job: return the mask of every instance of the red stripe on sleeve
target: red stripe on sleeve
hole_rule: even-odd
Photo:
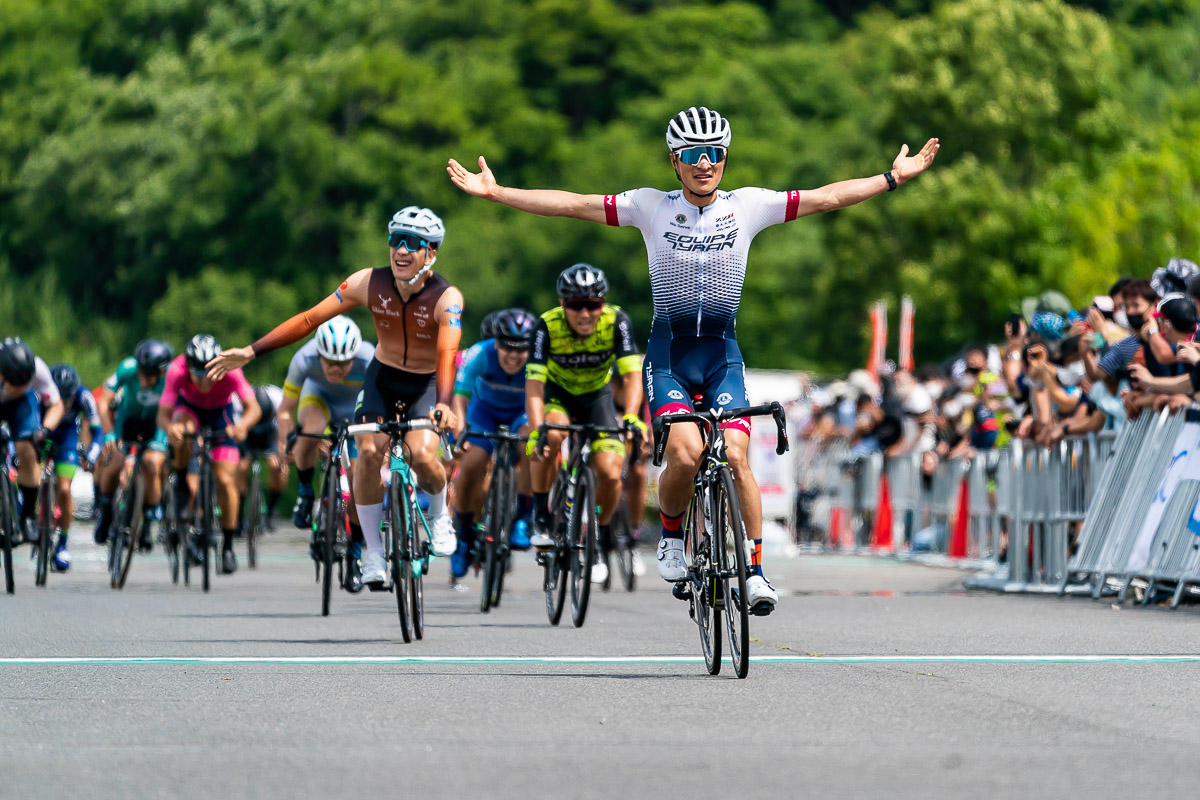
[[[616,195],[604,195],[604,206],[606,218],[606,223],[611,226],[619,226],[616,202]]]
[[[799,191],[795,190],[787,191],[787,204],[785,212],[785,222],[794,220],[797,218],[799,203]]]

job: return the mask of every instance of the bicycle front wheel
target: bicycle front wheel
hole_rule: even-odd
[[[334,556],[339,526],[343,524],[344,511],[342,507],[341,488],[338,481],[336,469],[331,469],[326,472],[324,489],[325,501],[321,547],[322,567],[322,589],[321,616],[328,616],[330,612]]]
[[[251,475],[246,500],[247,506],[245,534],[247,547],[247,563],[249,569],[256,569],[257,563],[257,535],[262,522],[262,511],[260,462],[256,459],[251,469]]]
[[[161,499],[161,506],[163,510],[163,520],[161,524],[161,536],[166,554],[172,583],[178,584],[181,570],[180,553],[183,552],[186,558],[186,548],[180,546],[180,528],[175,512],[175,478],[172,474],[163,484]]]
[[[627,507],[623,499],[614,516],[611,527],[616,560],[623,584],[627,592],[633,592],[636,587],[636,576],[633,571],[633,562],[634,554],[632,525]]]
[[[389,523],[391,538],[391,567],[393,584],[392,589],[396,596],[398,612],[403,640],[406,644],[412,641],[413,634],[408,606],[412,589],[412,555],[410,550],[409,511],[400,476],[393,472],[389,493]]]
[[[717,576],[717,568],[708,531],[703,529],[703,521],[698,498],[694,495],[685,518],[684,531],[685,558],[690,566],[691,614],[698,627],[706,667],[710,675],[718,675],[721,668],[722,645],[721,626],[718,618],[721,581]]]
[[[120,526],[123,536],[123,548],[116,561],[113,576],[113,588],[122,589],[128,577],[133,553],[137,546],[143,522],[144,483],[139,469],[131,479],[132,483],[127,499],[127,504]]]
[[[39,587],[45,587],[49,569],[51,545],[53,534],[55,495],[55,485],[53,475],[42,479],[38,494],[39,506],[37,519],[38,539],[36,545],[36,569],[35,584]]]
[[[562,503],[565,491],[566,476],[561,470],[556,478],[556,485],[552,488],[551,497],[555,499],[552,503],[554,510],[551,522],[551,534],[555,543],[553,549],[541,555],[544,568],[544,591],[549,622],[555,626],[559,625],[564,608],[567,584],[568,567],[570,558],[565,547],[566,532],[568,521],[566,511]]]
[[[716,517],[714,521],[714,545],[717,549],[718,565],[722,578],[720,582],[729,643],[730,657],[738,678],[746,678],[749,665],[749,645],[746,556],[746,534],[738,496],[731,472],[726,467],[722,467],[711,498]]]
[[[579,469],[568,531],[568,550],[570,557],[571,592],[572,602],[572,621],[575,627],[581,627],[585,621],[590,593],[592,567],[595,563],[597,531],[594,480],[591,469]]]
[[[15,586],[13,564],[13,541],[17,532],[11,484],[6,477],[0,478],[0,551],[4,564],[5,592],[10,595],[15,594]]]
[[[201,470],[197,503],[197,511],[199,515],[202,557],[202,590],[206,593],[210,591],[210,584],[212,567],[210,553],[213,549],[214,525],[211,465]]]

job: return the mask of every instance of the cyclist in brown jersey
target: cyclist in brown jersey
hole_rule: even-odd
[[[390,267],[358,270],[316,306],[287,320],[249,347],[226,350],[208,365],[214,378],[259,356],[300,340],[331,318],[357,306],[367,306],[374,320],[379,341],[355,409],[355,422],[373,422],[397,418],[397,406],[402,403],[406,419],[427,416],[440,419],[441,428],[453,431],[457,421],[451,407],[456,370],[455,361],[461,336],[462,294],[440,274],[430,271],[445,234],[441,220],[427,209],[410,206],[398,212],[389,223]],[[362,579],[364,584],[383,582],[386,573],[380,533],[384,489],[381,471],[387,448],[387,435],[371,434],[355,437],[360,459],[352,489],[365,540]],[[439,439],[432,431],[412,431],[405,438],[418,484],[430,497],[434,555],[449,556],[457,545],[446,503],[446,472],[438,457]]]

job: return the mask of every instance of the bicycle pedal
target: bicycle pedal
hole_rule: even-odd
[[[748,613],[755,616],[767,616],[771,614],[775,608],[774,604],[767,601],[760,601],[751,607]]]
[[[673,585],[672,590],[672,595],[677,599],[685,601],[691,599],[692,595],[691,587],[687,583],[678,582]]]
[[[370,592],[390,591],[390,586],[381,580],[380,582],[363,583],[363,584]]]

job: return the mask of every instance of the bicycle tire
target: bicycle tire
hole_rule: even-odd
[[[410,585],[410,610],[414,639],[423,640],[424,628],[423,577],[428,570],[428,542],[427,537],[421,536],[415,520],[419,519],[414,502],[410,509],[410,517],[415,521],[411,528],[410,553],[415,555],[419,569],[410,563],[412,574]]]
[[[322,539],[322,583],[321,616],[328,616],[330,612],[335,545],[337,537],[338,526],[341,524],[343,511],[342,506],[341,489],[337,476],[336,462],[332,462],[326,472],[323,490],[325,494],[325,506],[323,518],[324,529],[321,533]]]
[[[5,474],[0,480],[0,548],[3,561],[6,594],[13,595],[15,591],[15,584],[13,562],[13,539],[16,533],[16,525],[12,492],[12,487],[7,476]]]
[[[544,591],[548,616],[551,625],[555,626],[559,625],[565,604],[567,577],[569,558],[565,548],[565,540],[567,524],[566,511],[561,499],[565,492],[566,474],[560,470],[550,496],[555,499],[551,506],[554,510],[551,521],[551,534],[555,541],[555,547],[544,555]]]
[[[213,520],[211,476],[211,465],[202,465],[199,480],[197,504],[201,523],[200,528],[202,555],[202,590],[206,593],[210,591],[212,567],[210,553],[213,549],[212,545],[213,531]]]
[[[512,521],[511,516],[515,502],[515,474],[511,464],[506,464],[498,477],[503,481],[503,490],[499,493],[500,521],[496,528],[497,564],[490,590],[492,607],[496,609],[500,605],[505,577],[508,570],[511,550],[509,539]]]
[[[108,557],[107,562],[111,589],[117,589],[121,564],[126,550],[127,532],[125,525],[127,510],[130,504],[130,485],[123,486],[119,485],[113,497],[112,506],[113,519],[110,525],[108,544]]]
[[[690,603],[692,616],[698,627],[706,668],[710,675],[718,675],[721,669],[722,642],[720,622],[716,622],[717,579],[714,574],[717,568],[711,547],[711,539],[707,531],[700,531],[702,517],[699,511],[702,505],[698,497],[694,494],[684,525],[685,540],[684,544],[687,563],[691,565],[692,576],[689,576],[692,593]]]
[[[137,469],[131,478],[132,484],[132,496],[127,500],[128,506],[128,512],[121,526],[124,536],[124,549],[118,555],[114,577],[113,589],[123,589],[128,576],[134,551],[138,545],[141,525],[143,521],[144,485],[140,469]]]
[[[246,501],[248,505],[246,520],[245,534],[247,549],[247,565],[249,569],[257,569],[257,534],[262,521],[260,460],[256,459],[251,467],[250,484],[248,488]]]
[[[732,570],[733,574],[722,579],[724,612],[726,618],[730,658],[739,679],[745,679],[749,665],[749,618],[746,588],[747,581],[745,544],[746,534],[738,496],[732,475],[727,466],[718,468],[718,477],[712,499],[716,515],[715,524],[720,567],[723,574]]]
[[[622,499],[614,516],[611,528],[613,540],[613,547],[623,586],[628,593],[636,590],[636,576],[633,570],[634,549],[633,544],[632,527],[627,507]]]
[[[178,585],[181,575],[180,553],[183,552],[186,559],[186,548],[180,546],[180,528],[175,511],[176,502],[175,487],[175,477],[172,473],[164,482],[161,497],[161,503],[163,511],[162,538],[168,561],[172,584]]]
[[[410,585],[412,578],[411,562],[405,552],[408,542],[407,532],[408,516],[408,509],[402,500],[402,481],[398,473],[392,472],[392,484],[389,487],[389,523],[391,539],[391,551],[392,589],[396,596],[402,638],[405,643],[410,643],[413,638],[410,618],[407,606],[411,590]]]
[[[592,568],[595,562],[597,530],[594,479],[590,468],[581,468],[578,473],[575,494],[567,537],[569,546],[572,606],[572,621],[575,628],[582,627],[585,621],[590,594]]]
[[[43,477],[40,484],[38,494],[37,524],[38,538],[35,544],[36,563],[35,578],[35,585],[39,587],[45,587],[49,570],[50,552],[50,542],[53,536],[54,487],[54,479],[51,475]]]
[[[480,612],[488,613],[492,604],[492,588],[498,566],[498,555],[497,551],[498,531],[501,520],[500,498],[502,497],[503,477],[499,470],[495,470],[489,486],[485,503],[487,524],[478,535],[482,535],[481,548],[481,567]]]

